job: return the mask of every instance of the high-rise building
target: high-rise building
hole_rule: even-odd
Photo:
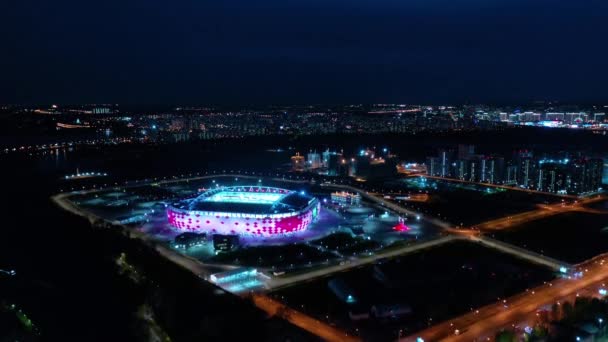
[[[439,167],[439,172],[438,176],[443,177],[450,177],[451,164],[452,156],[452,152],[447,150],[440,150],[438,155]]]
[[[598,191],[601,187],[602,182],[603,160],[598,158],[589,158],[591,159],[581,158],[571,162],[572,182],[570,186],[569,192],[576,194],[581,194]]]
[[[328,156],[327,165],[327,167],[328,175],[332,176],[343,175],[340,171],[341,166],[346,163],[346,161],[341,154],[333,153]],[[347,176],[347,171],[346,174]]]
[[[509,162],[509,163],[505,168],[504,179],[503,184],[508,185],[517,185],[517,175],[518,167],[511,162]]]
[[[536,165],[532,152],[525,150],[520,150],[515,153],[514,160],[516,165],[518,169],[517,174],[517,179],[518,185],[524,188],[534,188],[535,183]]]
[[[440,167],[439,164],[439,159],[436,157],[427,157],[426,161],[426,165],[427,175],[432,176],[438,176]]]
[[[567,165],[562,163],[542,163],[539,167],[539,173],[537,189],[540,191],[555,193],[567,193],[570,182],[570,178]]]
[[[480,162],[479,158],[475,157],[470,159],[467,162],[468,167],[467,168],[469,172],[468,171],[467,179],[464,179],[471,182],[479,182],[480,180]]]
[[[544,159],[539,162],[539,172],[537,184],[537,190],[556,193],[566,193],[575,195],[579,195],[598,191],[601,187],[602,183],[602,175],[603,159],[585,158],[581,157],[573,160],[567,158],[559,159]]]
[[[564,113],[546,113],[545,115],[545,119],[549,121],[564,121],[565,115]]]
[[[587,114],[582,112],[578,113],[573,112],[575,113],[566,113],[565,116],[565,122],[571,124],[586,122],[587,120],[588,115]]]
[[[337,154],[334,152],[330,152],[328,148],[327,150],[322,153],[322,167],[329,167],[330,156],[333,154],[333,155]]]
[[[321,167],[322,167],[321,155],[315,151],[315,152],[310,151],[307,156],[307,167],[310,169],[317,169]]]
[[[462,180],[466,180],[468,177],[468,168],[469,164],[467,160],[458,159],[452,164],[453,168],[452,172],[452,176],[458,179]]]
[[[487,157],[484,157],[479,160],[479,181],[488,183],[495,184],[501,183],[504,173],[504,158],[495,156],[491,156]]]
[[[93,113],[91,114],[110,114],[111,112],[110,108],[104,107],[94,107],[91,112]]]
[[[593,116],[593,121],[597,123],[599,123],[604,122],[605,118],[605,113],[594,113]]]
[[[300,172],[305,170],[306,165],[304,156],[302,156],[298,153],[296,153],[296,155],[291,157],[291,163],[292,171],[296,171]]]

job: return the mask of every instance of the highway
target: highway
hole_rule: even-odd
[[[497,331],[515,324],[522,324],[534,322],[537,310],[558,302],[562,303],[566,300],[572,300],[578,295],[597,295],[599,288],[608,282],[608,264],[601,258],[606,257],[608,262],[608,254],[581,264],[576,267],[585,271],[583,277],[579,279],[560,278],[506,299],[483,307],[453,319],[440,323],[413,335],[400,339],[400,341],[415,341],[420,336],[426,341],[481,341],[494,336]],[[455,334],[455,330],[459,330],[459,335]]]
[[[607,213],[600,210],[587,208],[584,206],[599,201],[605,200],[607,196],[599,195],[593,197],[579,200],[571,204],[559,203],[548,205],[538,205],[538,209],[487,221],[474,225],[470,229],[486,231],[502,230],[521,225],[528,222],[572,211],[592,213],[596,214],[601,213]]]

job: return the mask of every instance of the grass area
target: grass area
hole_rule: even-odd
[[[531,286],[553,278],[552,271],[474,243],[462,241],[454,241],[435,247],[419,251],[399,257],[382,260],[366,266],[339,273],[327,278],[320,278],[307,283],[277,291],[273,295],[291,306],[350,331],[358,329],[364,339],[371,340],[390,340],[401,330],[406,334],[425,328],[429,323],[448,319],[466,312],[473,308],[494,302],[498,297],[503,298],[520,292]],[[383,319],[373,318],[359,322],[351,321],[347,313],[354,308],[349,304],[341,302],[328,287],[328,281],[333,278],[341,278],[352,291],[357,300],[357,310],[365,310],[369,312],[374,305],[403,305],[412,308],[412,313],[401,318]]]
[[[335,251],[345,255],[355,255],[359,253],[375,251],[380,247],[380,243],[360,236],[354,236],[351,234],[342,232],[332,234],[321,239],[315,240],[310,242],[311,245],[321,246],[326,249]]]
[[[291,267],[297,267],[300,265],[312,264],[333,259],[337,257],[332,253],[321,251],[317,248],[303,244],[290,244],[292,245],[247,247],[225,253],[221,253],[209,259],[210,262],[225,263],[247,266],[256,266],[280,268]]]
[[[608,215],[574,212],[566,213],[526,223],[512,229],[498,232],[491,234],[494,238],[561,260],[571,263],[578,263],[600,254],[608,251]]]

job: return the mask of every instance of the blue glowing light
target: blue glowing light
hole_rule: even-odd
[[[347,297],[347,298],[346,302],[349,303],[354,303],[356,301],[354,297],[353,296],[349,294]]]
[[[600,295],[604,296],[608,294],[608,291],[606,289],[602,288],[600,288],[598,292],[599,292]]]

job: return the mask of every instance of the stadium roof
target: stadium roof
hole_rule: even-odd
[[[242,186],[238,187],[227,187],[210,190],[193,199],[181,201],[172,205],[178,209],[197,211],[230,212],[238,212],[256,214],[266,214],[285,213],[300,210],[307,206],[314,198],[301,193],[289,190],[269,187],[253,186]]]

